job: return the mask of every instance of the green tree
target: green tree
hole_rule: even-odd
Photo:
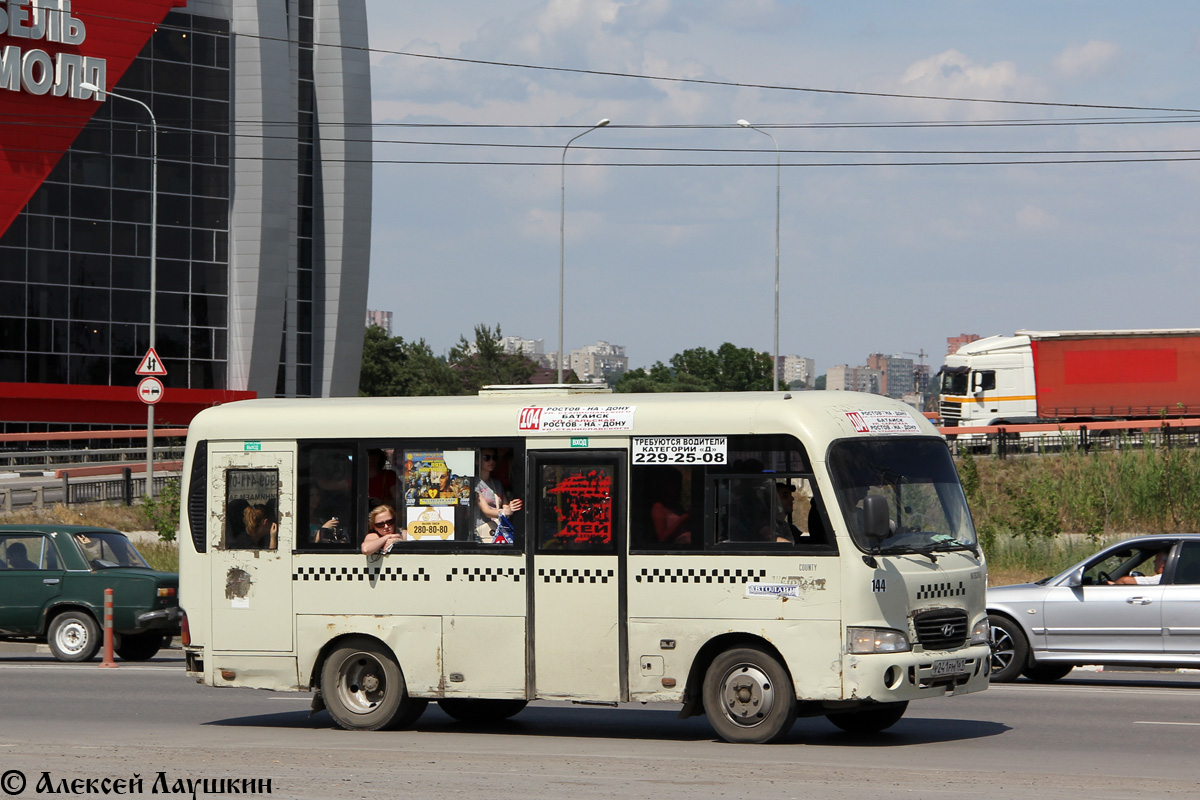
[[[425,341],[407,342],[401,337],[389,337],[381,326],[369,326],[365,333],[359,392],[363,396],[443,396],[461,393],[461,381],[445,360],[435,356]]]
[[[814,390],[826,390],[827,375],[823,374],[815,378],[814,383]]]
[[[648,371],[641,367],[624,372],[614,384],[614,391],[626,393],[649,393],[675,391],[675,380],[669,368],[659,361]]]
[[[772,358],[767,354],[725,343],[714,352],[705,348],[693,348],[674,355],[670,360],[670,368],[658,361],[649,371],[640,368],[627,372],[616,382],[615,390],[622,392],[689,392],[770,390],[772,386]]]
[[[494,332],[486,325],[477,325],[474,330],[475,337],[473,345],[464,337],[460,337],[460,343],[450,350],[449,359],[461,382],[462,394],[476,394],[481,387],[489,385],[517,385],[528,384],[537,370],[537,365],[525,356],[518,354],[508,354],[504,352],[500,324],[496,324]]]

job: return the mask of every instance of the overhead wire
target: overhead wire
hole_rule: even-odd
[[[1116,104],[1079,103],[890,92],[836,89],[673,76],[534,64],[413,52],[351,44],[300,41],[295,38],[230,31],[229,36],[317,48],[345,49],[375,55],[392,55],[409,58],[525,70],[710,86],[887,99],[903,99],[982,104],[1010,105],[1036,107],[1183,113],[1200,114],[1200,108],[1143,106]],[[145,21],[87,12],[76,12],[79,16],[128,23],[146,24]],[[154,27],[192,32],[190,28],[175,27],[165,20]]]
[[[1194,109],[1110,104],[1072,103],[858,91],[628,73],[424,54],[391,49],[313,42],[314,47],[344,48],[363,52],[509,68],[730,87],[868,97],[1101,110],[1169,113],[1178,116],[1049,118],[1027,119],[870,121],[860,122],[760,123],[757,127],[778,130],[957,128],[1189,124],[1200,122],[1200,111]],[[795,155],[966,156],[1031,155],[1080,156],[1132,156],[1128,158],[961,159],[892,161],[810,161],[781,163],[788,167],[840,166],[845,167],[966,166],[1143,163],[1198,160],[1188,155],[1200,150],[1151,148],[1050,150],[990,149],[784,149],[778,152]],[[370,143],[374,147],[390,146],[538,150],[558,150],[561,145],[536,143],[397,140],[380,138],[316,137],[247,132],[274,127],[297,127],[297,120],[235,120],[229,133],[171,125],[177,120],[159,117],[159,132],[205,133],[237,139],[283,140],[306,144],[314,142]],[[552,129],[574,129],[587,126],[532,124],[372,122],[342,123],[343,128],[474,129],[538,131]],[[749,148],[618,146],[582,145],[581,151],[631,153],[762,154],[764,150]],[[503,160],[401,159],[371,158],[372,164],[461,166],[558,166],[561,161]],[[584,161],[572,166],[643,167],[734,167],[763,166],[752,162],[608,162]],[[635,131],[739,129],[735,123],[702,124],[624,124],[610,127]],[[28,116],[0,113],[0,126],[36,125]],[[228,35],[297,45],[296,39],[230,31]],[[292,158],[230,154],[232,160],[286,161]],[[364,159],[321,157],[326,163],[365,163]],[[55,115],[34,115],[42,127],[51,126]],[[133,20],[87,12],[90,18],[129,22]],[[112,119],[113,123],[146,127],[143,121]],[[191,30],[162,22],[156,28]],[[42,151],[9,149],[8,153],[36,153]]]

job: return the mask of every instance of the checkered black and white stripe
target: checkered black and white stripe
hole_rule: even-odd
[[[416,572],[406,571],[403,567],[379,566],[353,567],[298,567],[293,576],[293,581],[360,581],[369,580],[374,582],[381,581],[429,581],[432,577],[422,568],[417,568]]]
[[[525,568],[493,568],[489,567],[461,568],[454,567],[446,576],[446,581],[465,580],[469,582],[482,581],[497,581],[501,579],[510,580],[517,583],[521,582],[525,574]]]
[[[965,584],[960,581],[956,586],[951,583],[925,584],[920,584],[916,597],[919,600],[962,596],[966,594]]]
[[[751,582],[759,583],[766,575],[766,569],[758,570],[756,575],[754,570],[730,569],[698,569],[692,568],[656,569],[643,569],[635,577],[636,582],[659,583],[719,583],[743,584]]]
[[[559,583],[607,583],[614,578],[614,570],[610,569],[605,570],[599,569],[538,569],[538,576],[542,578],[544,583],[554,582]]]

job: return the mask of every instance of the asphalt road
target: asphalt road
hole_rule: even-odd
[[[1200,675],[1144,672],[1076,673],[1051,687],[1020,683],[993,687],[983,694],[916,703],[890,732],[865,739],[843,734],[822,718],[799,720],[785,743],[771,746],[731,745],[717,741],[703,718],[677,720],[675,707],[582,708],[538,702],[507,723],[475,728],[455,723],[432,705],[411,732],[351,733],[336,729],[326,713],[309,716],[309,695],[201,687],[186,678],[176,654],[116,669],[60,664],[28,647],[0,646],[0,789],[17,788],[16,770],[24,775],[27,788],[13,796],[32,797],[44,771],[59,788],[62,780],[141,777],[148,796],[160,771],[171,788],[181,779],[270,779],[272,795],[287,798],[639,798],[929,798],[1063,798],[1194,797],[1200,777]]]

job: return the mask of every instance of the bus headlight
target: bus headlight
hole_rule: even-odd
[[[971,634],[971,644],[985,644],[990,642],[990,623],[989,618],[985,616],[978,622],[973,627]]]
[[[905,634],[901,631],[890,629],[853,627],[848,629],[848,652],[852,654],[866,654],[908,652],[911,648]]]

